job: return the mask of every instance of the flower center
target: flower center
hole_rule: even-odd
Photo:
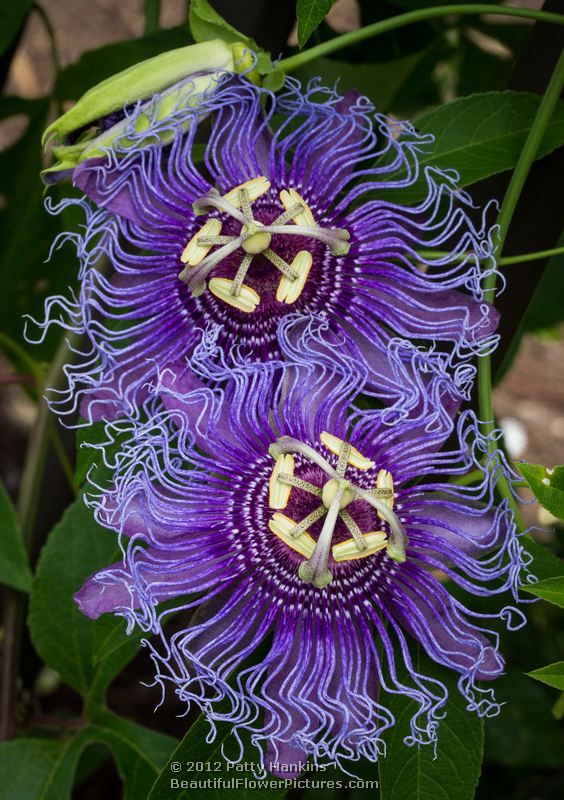
[[[254,201],[269,191],[271,184],[263,175],[236,187],[223,196],[214,188],[194,203],[194,211],[198,216],[215,210],[227,214],[242,225],[238,236],[221,236],[222,222],[216,217],[210,217],[184,248],[180,259],[185,266],[178,277],[188,285],[195,297],[201,295],[207,288],[222,301],[247,313],[252,313],[260,302],[260,295],[244,281],[254,257],[261,254],[282,274],[276,293],[276,300],[288,304],[295,302],[303,291],[313,262],[312,254],[306,249],[298,251],[291,263],[287,262],[270,247],[273,236],[279,235],[304,237],[318,240],[326,244],[334,255],[345,255],[349,249],[349,234],[345,229],[325,228],[318,225],[308,205],[294,189],[280,191],[280,200],[284,210],[271,224],[265,225],[255,219],[251,206]],[[207,284],[208,277],[219,264],[238,249],[242,250],[244,255],[234,278],[212,277]]]
[[[260,232],[260,223],[250,223],[244,226],[243,227],[244,232],[248,234],[248,238],[244,239],[241,244],[242,248],[246,253],[254,255],[258,254],[264,251],[269,247],[271,240],[271,233]]]
[[[394,502],[393,477],[387,470],[378,470],[374,487],[366,490],[346,479],[345,474],[349,466],[365,471],[373,469],[376,465],[348,443],[324,431],[319,438],[325,448],[338,457],[335,468],[311,446],[287,436],[279,438],[268,451],[276,461],[269,481],[269,506],[276,511],[269,523],[270,530],[289,547],[306,558],[299,566],[299,578],[321,590],[330,583],[333,577],[329,567],[329,555],[335,562],[352,561],[369,556],[385,548],[388,555],[394,560],[401,563],[406,559],[407,538],[403,526],[393,510]],[[347,505],[356,500],[362,500],[374,509],[382,520],[388,523],[389,531],[361,531],[354,518],[347,510]],[[320,498],[321,504],[299,522],[279,512],[285,509],[293,490],[307,492]],[[329,477],[322,486],[317,486],[294,475],[295,463],[293,453],[304,457],[322,470]],[[334,529],[339,518],[352,536],[346,540],[333,545]],[[316,542],[310,534],[308,528],[324,517],[324,523]]]

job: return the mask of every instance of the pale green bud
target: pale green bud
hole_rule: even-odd
[[[44,146],[51,143],[56,163],[41,174],[49,182],[53,180],[53,174],[71,170],[80,162],[103,154],[105,148],[109,147],[116,138],[122,136],[130,123],[130,119],[123,119],[100,133],[93,126],[95,122],[141,100],[146,100],[147,110],[155,94],[159,95],[157,119],[165,119],[183,102],[197,104],[199,95],[215,84],[224,71],[240,71],[234,56],[235,45],[216,39],[173,50],[139,63],[101,82],[84,94],[72,108],[52,123],[46,130],[43,137]],[[150,125],[149,115],[139,114],[135,124],[135,132],[139,133]],[[83,130],[78,140],[72,144],[65,144],[70,134]],[[186,82],[190,82],[191,92],[186,96]]]
[[[234,70],[233,46],[217,39],[172,50],[138,63],[98,84],[84,94],[72,108],[52,123],[46,130],[43,137],[44,144],[54,139],[63,142],[68,135],[90,123],[139,100],[148,98],[157,93],[161,93],[171,86],[195,73],[206,71]]]

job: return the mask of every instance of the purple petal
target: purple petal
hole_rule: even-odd
[[[229,419],[229,411],[225,404],[218,399],[218,393],[206,387],[205,383],[199,378],[185,362],[176,362],[164,369],[159,382],[160,393],[164,406],[170,411],[179,412],[187,418],[195,435],[198,446],[205,451],[209,448],[208,433],[211,423],[216,436],[221,440],[228,441],[236,446],[237,440],[233,434]]]
[[[439,340],[459,340],[464,336],[471,342],[477,342],[495,333],[499,320],[499,312],[492,306],[454,289],[444,289],[439,286],[422,291],[412,286],[399,286],[391,284],[386,288],[382,287],[376,289],[365,283],[365,292],[381,304],[381,309],[390,325],[403,336],[422,336]]]
[[[309,756],[304,749],[298,746],[292,745],[285,741],[274,738],[269,738],[267,744],[265,758],[265,765],[268,771],[272,774],[283,779],[297,777],[302,773]]]
[[[218,582],[218,558],[211,553],[206,561],[192,548],[162,548],[150,547],[138,552],[133,565],[134,574],[125,569],[122,563],[115,564],[89,577],[83,586],[75,595],[75,601],[82,612],[94,620],[106,612],[123,613],[140,607],[145,603],[152,607],[170,598],[176,598],[213,588]],[[198,537],[194,537],[196,549]]]
[[[121,562],[113,565],[89,577],[81,588],[74,596],[75,601],[80,611],[92,619],[96,619],[106,613],[124,612],[139,605],[137,593],[133,587],[130,579]]]
[[[389,607],[402,624],[420,643],[432,659],[444,665],[480,680],[492,680],[504,672],[504,660],[481,630],[462,617],[454,600],[442,584],[414,564],[406,564],[396,575],[395,597],[390,597]]]
[[[73,173],[73,184],[87,195],[97,206],[106,208],[116,214],[137,223],[143,223],[132,197],[130,183],[122,183],[121,187],[118,182],[121,176],[118,170],[113,171],[103,168],[106,162],[105,158],[92,158],[77,165]]]
[[[122,364],[106,375],[103,386],[84,395],[80,404],[80,413],[82,417],[90,422],[107,421],[116,419],[129,409],[133,409],[144,403],[148,398],[150,393],[146,381],[157,368],[144,363],[134,368],[126,364]]]
[[[496,546],[503,531],[496,523],[496,510],[487,511],[485,507],[474,505],[468,500],[464,505],[444,499],[433,500],[432,495],[428,495],[407,510],[406,519],[412,519],[424,536],[431,535],[468,555],[475,556],[485,552]]]
[[[302,128],[294,143],[293,163],[290,168],[280,159],[279,166],[279,180],[283,183],[288,180],[295,182],[306,201],[315,203],[318,198],[336,197],[352,177],[360,155],[374,138],[371,126],[366,124],[366,102],[356,90],[349,90],[329,111],[322,103],[316,104],[314,100],[309,107],[305,104],[298,110],[306,115]]]

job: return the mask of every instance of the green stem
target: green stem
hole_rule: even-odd
[[[23,543],[28,552],[32,549],[34,524],[36,518],[50,435],[52,428],[50,413],[44,394],[46,388],[58,388],[60,384],[64,365],[78,340],[78,335],[63,339],[43,380],[39,384],[40,388],[37,417],[30,435],[17,503],[17,510],[22,532]],[[22,631],[25,619],[26,598],[23,594],[6,587],[4,594],[3,623],[4,633],[3,654],[0,676],[0,741],[12,738],[15,732],[17,684],[19,669]],[[8,340],[14,351],[13,343]]]
[[[42,21],[49,39],[50,45],[52,62],[55,75],[55,82],[56,82],[60,69],[60,57],[54,28],[49,17],[41,5],[34,3],[34,9],[39,15]]]
[[[153,33],[159,30],[161,8],[161,4],[160,0],[144,0],[144,18],[145,22],[144,27],[144,31],[145,35]]]
[[[484,471],[477,469],[466,474],[452,480],[452,483],[462,486],[471,485],[472,483],[476,483],[482,480],[484,476]]]
[[[538,11],[522,8],[513,8],[489,4],[454,4],[417,10],[401,14],[393,17],[341,35],[282,60],[276,65],[286,73],[291,72],[305,64],[319,57],[327,55],[348,46],[406,25],[430,19],[453,15],[468,15],[491,14],[528,19],[559,24],[564,24],[564,15]]]
[[[36,421],[31,432],[18,496],[17,509],[21,526],[24,545],[29,550],[36,515],[48,444],[50,423],[50,411],[46,400],[43,395],[45,389],[50,388],[55,389],[59,388],[63,367],[67,361],[74,341],[73,337],[69,337],[68,341],[64,337],[58,348],[54,358],[45,377],[39,401]]]
[[[529,132],[504,197],[497,222],[499,226],[499,237],[498,252],[502,252],[513,216],[521,193],[555,108],[564,85],[564,51],[560,56]],[[493,301],[497,277],[496,273],[492,272],[487,278],[484,285],[486,299]]]
[[[559,255],[564,254],[564,246],[560,246],[555,248],[512,256],[504,257],[497,259],[497,266],[505,266],[524,263],[553,257]],[[449,256],[452,257],[447,251],[429,250],[421,250],[416,253],[425,258],[440,258]],[[468,252],[459,254],[455,260],[461,261],[470,256],[476,257],[475,253]]]
[[[517,203],[536,155],[544,134],[564,85],[564,52],[558,61],[528,134],[503,200],[498,218],[499,232],[499,245],[498,252],[502,252]],[[478,360],[478,387],[480,415],[485,435],[490,436],[495,428],[492,392],[491,355],[486,355]],[[508,501],[514,512],[517,525],[523,530],[524,525],[507,479],[503,475],[498,484],[499,493]],[[484,297],[493,303],[497,278],[496,273],[492,271],[487,277],[484,283]],[[496,443],[490,440],[488,444],[489,454],[493,455],[496,450]]]
[[[57,457],[62,471],[75,498],[78,494],[77,488],[74,481],[74,473],[72,465],[69,459],[58,431],[53,425],[51,420],[49,428],[49,436],[50,442]]]
[[[472,470],[472,471],[452,480],[451,483],[461,486],[464,486],[479,482],[483,479],[484,473],[481,469]],[[529,485],[525,481],[513,482],[514,487],[525,488]]]
[[[558,247],[546,250],[512,256],[504,257],[497,260],[498,265],[502,266],[525,263],[538,260],[547,259],[559,255],[564,254],[564,246]]]

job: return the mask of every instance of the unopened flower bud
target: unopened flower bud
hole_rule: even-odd
[[[197,103],[201,94],[215,85],[224,71],[240,71],[235,63],[241,52],[241,46],[225,43],[220,38],[172,50],[141,62],[101,82],[85,93],[76,104],[47,128],[43,137],[44,146],[51,144],[56,163],[43,172],[44,181],[50,183],[66,176],[80,163],[88,159],[102,156],[111,143],[125,133],[130,120],[122,114],[125,107],[142,103],[141,110],[147,110],[146,123],[149,127],[149,113],[153,122],[167,118],[183,103]],[[136,132],[141,132],[144,114],[136,114]]]

